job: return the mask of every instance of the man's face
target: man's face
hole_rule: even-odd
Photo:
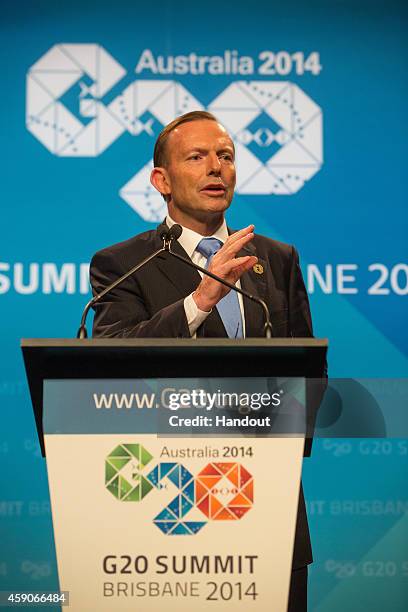
[[[229,206],[232,201],[236,179],[236,175],[234,159],[234,145],[226,130],[217,122],[209,120],[198,120],[182,124],[170,133],[166,144],[167,172],[170,199],[168,205],[170,216],[174,210],[201,221],[206,219],[210,213],[223,213]]]

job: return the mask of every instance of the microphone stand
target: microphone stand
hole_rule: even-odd
[[[169,250],[170,243],[173,237],[163,236],[163,246],[159,249],[129,270],[127,273],[120,277],[101,292],[93,297],[86,305],[83,311],[80,325],[76,337],[79,339],[84,339],[88,337],[86,326],[86,320],[89,310],[101,299],[108,293],[114,289],[129,277],[161,253]]]

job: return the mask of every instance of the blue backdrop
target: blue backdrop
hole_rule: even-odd
[[[19,347],[20,337],[73,337],[88,293],[87,265],[94,251],[155,226],[163,216],[162,201],[149,189],[147,177],[155,138],[165,122],[189,109],[208,108],[218,115],[234,137],[238,153],[238,189],[227,220],[236,229],[254,222],[257,232],[297,245],[310,295],[316,335],[330,340],[329,366],[331,377],[407,377],[408,334],[405,315],[408,290],[407,242],[408,216],[406,211],[408,134],[406,117],[408,4],[399,1],[279,2],[196,4],[169,1],[147,6],[121,1],[55,3],[44,0],[3,4],[0,30],[3,94],[1,101],[2,153],[1,175],[0,305],[2,316],[1,410],[0,589],[38,589],[57,587],[56,568],[44,461],[40,457]],[[408,605],[407,440],[318,440],[303,472],[315,554],[309,598],[312,610],[406,610]]]

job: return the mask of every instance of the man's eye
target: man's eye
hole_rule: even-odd
[[[227,153],[224,153],[220,155],[220,158],[225,160],[228,161],[233,161],[233,156],[231,154]]]
[[[201,155],[199,154],[195,154],[193,155],[192,155],[188,158],[192,160],[197,160],[201,158]]]

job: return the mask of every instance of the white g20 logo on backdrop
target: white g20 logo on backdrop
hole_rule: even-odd
[[[205,108],[184,86],[174,80],[137,80],[130,84],[110,103],[104,104],[101,100],[126,74],[124,68],[98,44],[60,44],[54,46],[32,66],[27,75],[27,95],[26,124],[29,131],[53,154],[62,157],[94,157],[100,155],[125,132],[137,137],[143,132],[153,138],[152,122],[156,120],[163,126],[182,113]],[[307,180],[318,172],[322,164],[322,113],[320,107],[295,84],[285,81],[234,81],[207,106],[227,128],[235,143],[237,156],[237,193],[252,195],[290,195],[299,191]],[[120,190],[121,197],[146,221],[161,221],[165,214],[165,205],[162,198],[150,185],[149,177],[152,164],[150,159]],[[89,121],[84,124],[68,109],[61,99],[78,81],[81,89],[79,96],[79,114]],[[93,80],[90,86],[80,79]]]

